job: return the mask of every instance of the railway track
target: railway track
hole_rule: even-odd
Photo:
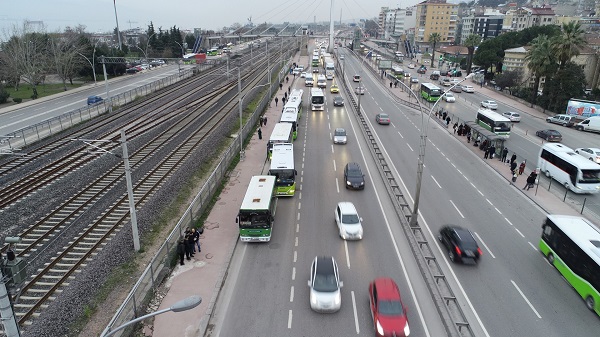
[[[127,195],[123,194],[78,235],[42,268],[36,271],[34,275],[21,290],[18,303],[14,306],[20,325],[28,325],[47,305],[47,301],[55,298],[75,272],[79,271],[129,221],[129,208]],[[227,83],[201,101],[180,109],[180,119],[131,156],[132,166],[137,167],[147,161],[162,147],[185,130],[191,128],[199,115],[203,115],[206,120],[181,142],[171,154],[160,159],[159,163],[135,184],[134,191],[136,206],[138,210],[172,175],[192,152],[196,150],[215,128],[227,118],[237,106],[236,98],[237,89],[229,89],[231,83]],[[19,235],[23,241],[16,246],[20,257],[31,257],[45,245],[51,244],[65,227],[73,225],[79,217],[117,185],[123,183],[123,165],[117,164],[104,174]],[[243,79],[251,87],[257,83],[260,76],[254,73],[247,73]],[[225,107],[212,114],[205,112],[213,109],[213,104],[226,99]],[[114,149],[117,144],[107,145],[107,149]],[[199,105],[201,109],[193,109]]]

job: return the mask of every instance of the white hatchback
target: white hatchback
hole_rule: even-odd
[[[443,95],[443,97],[444,101],[449,102],[455,102],[455,96],[451,93],[449,92]]]
[[[486,101],[482,101],[481,104],[482,107],[490,109],[495,110],[498,108],[498,104],[495,101],[491,100],[484,100]]]
[[[363,238],[363,234],[362,219],[358,214],[356,209],[353,203],[349,202],[339,202],[336,207],[334,215],[340,237],[345,240],[359,240]]]
[[[506,118],[510,119],[511,122],[519,122],[521,121],[521,117],[519,113],[515,112],[505,112],[501,114]]]

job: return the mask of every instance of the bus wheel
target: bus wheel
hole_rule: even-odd
[[[585,303],[586,301],[586,305],[590,310],[594,311],[595,306],[595,302],[593,297],[590,295],[586,298]]]
[[[547,255],[547,259],[550,264],[553,265],[554,259],[554,257],[552,253],[550,253]]]
[[[545,173],[545,174],[547,177],[551,177],[551,175],[548,169]]]

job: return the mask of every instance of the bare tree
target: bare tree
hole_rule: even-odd
[[[81,42],[82,35],[81,35],[75,30],[68,29],[63,33],[56,33],[51,36],[49,45],[54,62],[54,66],[57,74],[62,82],[64,91],[68,90],[67,89],[66,81],[68,80],[72,84],[72,80],[80,67],[84,65],[85,60],[80,55],[85,51],[85,47]]]

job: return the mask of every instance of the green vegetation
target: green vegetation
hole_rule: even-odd
[[[14,90],[14,88],[7,88],[6,90],[13,99],[18,98],[24,100],[31,99],[33,95],[33,89],[31,85],[27,84],[23,84],[19,86],[19,90]],[[64,91],[63,83],[57,83],[55,84],[46,84],[37,86],[37,90],[38,98],[48,96],[59,93]],[[80,87],[83,84],[72,84],[74,85],[67,84],[67,88],[70,90]]]

